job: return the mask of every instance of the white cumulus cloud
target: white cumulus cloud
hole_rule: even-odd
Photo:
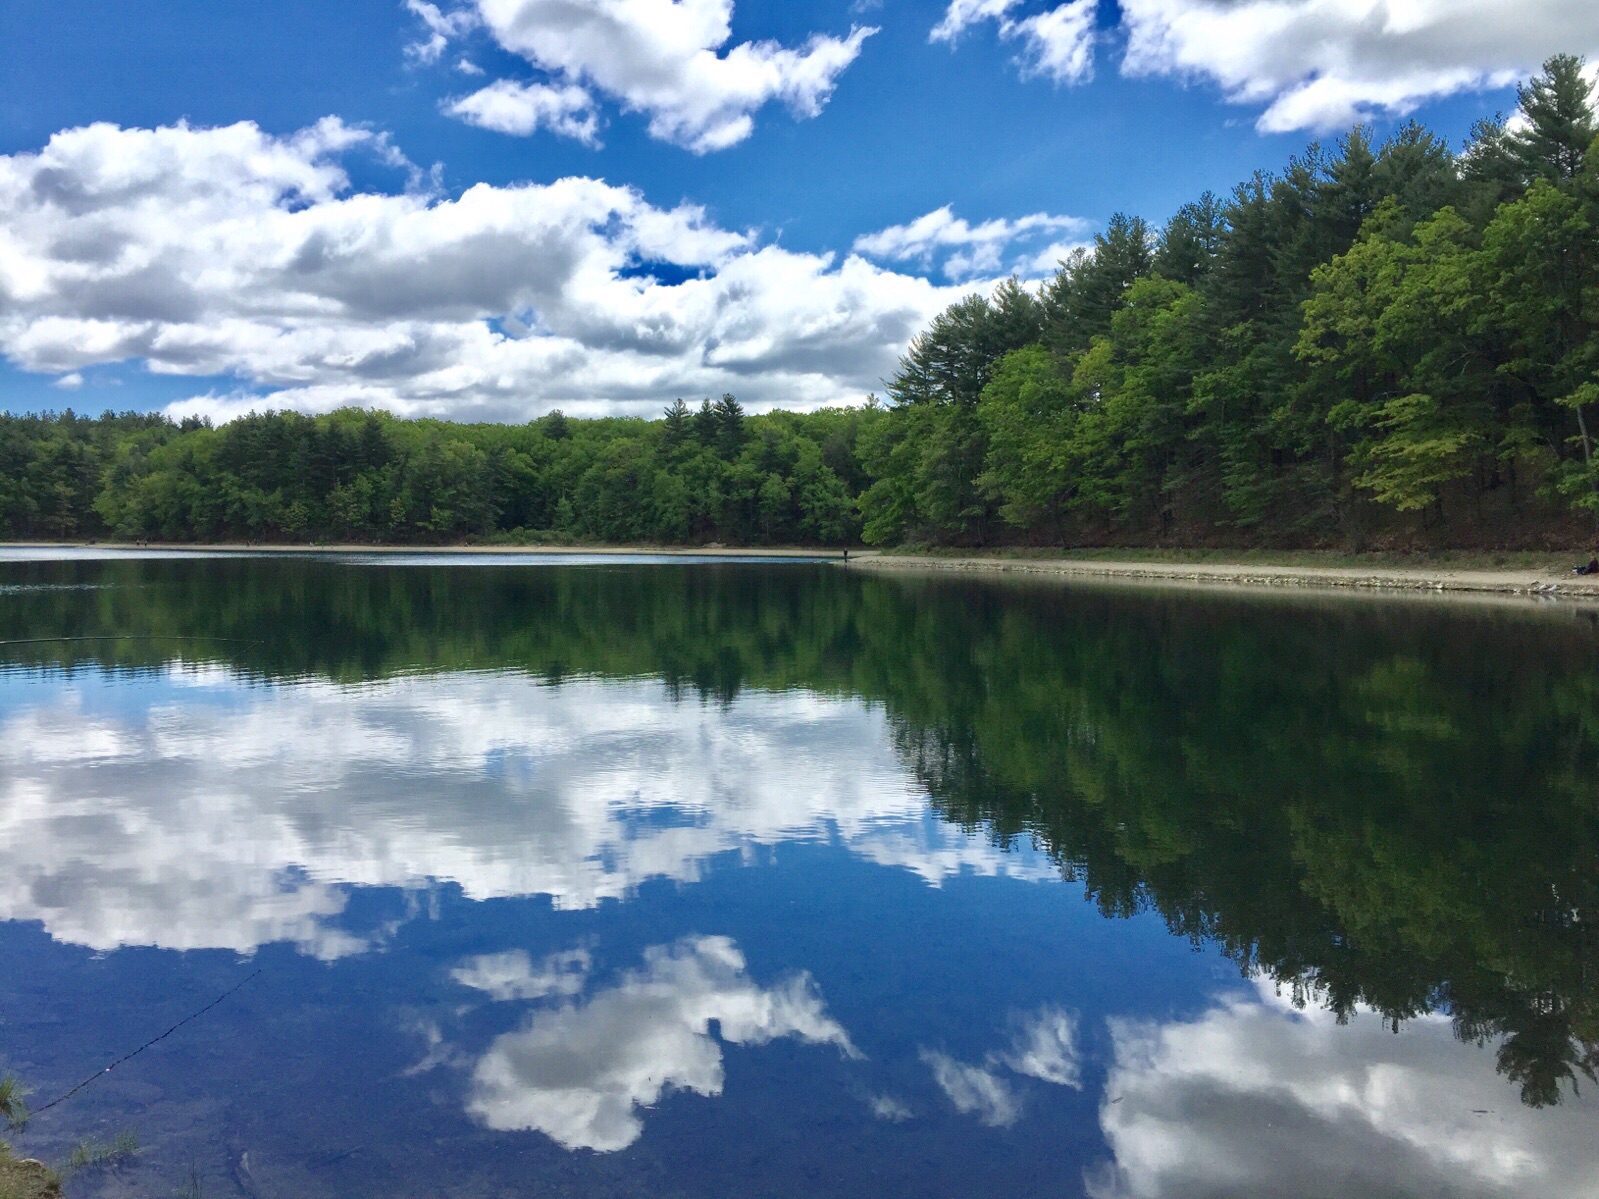
[[[597,142],[598,117],[592,97],[584,88],[570,84],[562,85],[528,84],[499,80],[470,95],[448,103],[445,111],[479,127],[509,134],[525,136],[543,128],[588,144]]]
[[[1025,249],[1031,244],[1059,233],[1085,234],[1089,223],[1077,217],[1035,213],[1012,220],[994,219],[974,225],[956,215],[948,204],[905,224],[892,226],[857,238],[853,247],[856,253],[883,260],[919,263],[926,270],[942,257],[942,271],[953,280],[993,275],[1007,269],[1025,277],[1053,273],[1055,262],[1069,253],[1073,243],[1056,241],[1041,249]]]
[[[1022,0],[951,0],[944,16],[931,32],[929,40],[954,44],[967,29],[989,20],[997,24],[1001,38],[1022,43],[1022,51],[1018,61],[1024,75],[1045,75],[1056,83],[1073,84],[1087,82],[1093,75],[1098,0],[1071,0],[1046,11],[1018,19],[1012,15]]]
[[[405,0],[405,8],[422,22],[425,32],[423,38],[406,46],[406,53],[413,61],[426,65],[437,62],[450,43],[478,25],[477,12],[467,7],[447,12],[427,0]]]
[[[1127,44],[1123,73],[1135,76],[1159,75],[1214,82],[1235,103],[1265,106],[1257,125],[1265,132],[1340,128],[1377,114],[1406,114],[1428,100],[1467,90],[1504,86],[1533,72],[1550,55],[1561,52],[1599,54],[1599,5],[1590,0],[1121,0]]]
[[[791,975],[763,989],[747,976],[745,959],[733,941],[724,937],[692,937],[645,951],[644,966],[581,1004],[533,1014],[522,1030],[497,1037],[474,1071],[468,1110],[492,1130],[538,1130],[566,1148],[614,1152],[630,1146],[644,1131],[639,1109],[653,1107],[668,1089],[690,1090],[709,1097],[720,1096],[724,1085],[722,1048],[710,1025],[716,1021],[721,1042],[757,1046],[790,1037],[812,1045],[832,1045],[847,1056],[858,1056],[845,1030],[827,1014],[822,998],[807,974]]]
[[[449,39],[481,24],[501,49],[520,57],[551,82],[535,85],[542,93],[578,91],[602,93],[627,111],[645,115],[651,136],[701,154],[730,147],[751,135],[756,112],[772,102],[782,104],[798,118],[815,117],[829,100],[842,73],[856,60],[875,27],[854,26],[846,37],[814,34],[798,49],[770,41],[732,42],[733,0],[475,0],[475,5],[446,17],[419,0],[407,0],[429,31],[429,38],[414,55],[437,57]],[[500,80],[501,94],[485,97],[482,92],[448,104],[447,112],[503,132],[529,134],[542,127],[573,137],[572,129],[553,122],[489,122],[478,119],[482,110],[505,106],[504,90],[523,87]],[[461,23],[453,33],[443,27],[453,19]]]
[[[523,420],[559,405],[570,414],[654,413],[671,397],[734,393],[752,410],[856,402],[890,373],[910,336],[961,292],[851,256],[794,252],[718,226],[702,208],[653,206],[638,191],[583,177],[505,186],[474,185],[455,198],[420,189],[417,173],[382,135],[330,118],[290,136],[274,136],[247,122],[221,128],[126,129],[103,123],[57,133],[40,151],[0,156],[0,351],[16,368],[59,375],[109,363],[135,363],[165,375],[238,378],[238,394],[201,393],[169,411],[224,419],[263,406],[318,411],[349,404],[384,407],[404,415]],[[409,175],[412,183],[393,192],[352,190],[343,163],[351,153],[372,155]]]

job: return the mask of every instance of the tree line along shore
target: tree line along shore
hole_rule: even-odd
[[[1416,122],[1378,142],[1363,126],[1238,185],[1226,199],[1206,193],[1159,228],[1121,214],[1038,288],[1012,280],[954,303],[913,341],[892,379],[863,407],[747,415],[734,397],[670,405],[661,419],[542,417],[526,425],[415,420],[351,409],[315,417],[265,411],[220,426],[144,413],[0,415],[0,536],[22,539],[556,544],[566,542],[761,545],[1123,545],[1539,548],[1591,539],[1599,514],[1599,127],[1581,59],[1558,55],[1520,89],[1518,116],[1481,121],[1459,153]]]

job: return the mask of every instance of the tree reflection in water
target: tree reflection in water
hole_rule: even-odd
[[[1395,1024],[1441,1012],[1464,1041],[1498,1041],[1498,1066],[1533,1107],[1553,1104],[1599,1069],[1599,1004],[1594,977],[1599,881],[1599,631],[1586,611],[1519,608],[873,577],[820,567],[356,568],[326,561],[201,560],[10,564],[0,641],[0,662],[33,668],[96,665],[142,671],[174,660],[217,664],[263,679],[317,676],[344,683],[464,668],[521,672],[556,684],[572,676],[660,678],[677,694],[727,702],[745,690],[808,690],[883,704],[900,752],[945,818],[1004,842],[1031,837],[1113,917],[1154,909],[1178,935],[1218,944],[1244,969],[1345,1020],[1368,1006]]]

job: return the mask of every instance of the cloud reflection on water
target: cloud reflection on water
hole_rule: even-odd
[[[434,880],[457,883],[471,899],[548,894],[559,908],[584,908],[628,894],[650,877],[693,882],[711,855],[793,840],[836,838],[867,859],[912,870],[934,884],[956,871],[1058,878],[1046,861],[1005,853],[928,817],[924,798],[894,755],[883,713],[857,701],[802,693],[747,693],[729,706],[674,700],[659,682],[574,680],[555,687],[512,675],[415,676],[355,687],[315,680],[253,688],[215,668],[192,674],[177,664],[162,685],[121,684],[114,708],[71,679],[32,683],[0,718],[0,920],[39,920],[57,940],[108,950],[128,944],[249,951],[282,940],[325,959],[356,953],[371,943],[336,927],[350,884],[412,887]]]
[[[587,950],[578,949],[550,955],[535,966],[526,950],[512,950],[504,953],[477,955],[450,972],[456,982],[484,993],[495,1001],[534,1000],[551,996],[566,997],[579,994],[584,988],[592,961]]]
[[[1076,1016],[1064,1009],[1050,1004],[1029,1013],[1011,1014],[1011,1044],[1005,1052],[989,1052],[980,1066],[960,1061],[944,1052],[923,1047],[919,1056],[932,1073],[934,1082],[959,1113],[973,1116],[989,1127],[1009,1127],[1024,1113],[1023,1092],[1005,1075],[1004,1071],[1075,1090],[1082,1088]]]
[[[931,1070],[935,1081],[958,1112],[974,1116],[982,1123],[991,1127],[1008,1127],[1021,1116],[1023,1103],[1022,1099],[1010,1082],[994,1069],[962,1062],[943,1052],[923,1049],[920,1058]]]
[[[1231,999],[1194,1020],[1158,1023],[1111,1019],[1113,1058],[1100,1119],[1116,1163],[1088,1180],[1091,1199],[1290,1199],[1448,1196],[1454,1199],[1576,1199],[1599,1195],[1599,1177],[1592,1169],[1596,1105],[1587,1094],[1543,1111],[1522,1105],[1514,1084],[1496,1074],[1492,1048],[1464,1046],[1455,1041],[1446,1015],[1415,1018],[1397,1036],[1374,1013],[1362,1012],[1341,1026],[1331,1012],[1315,1008],[1299,1011],[1262,984],[1259,1003],[1247,995]]]
[[[843,1027],[826,1014],[824,1001],[807,974],[789,975],[772,988],[761,988],[747,976],[744,957],[730,938],[701,936],[645,950],[643,966],[580,1004],[535,1012],[520,1030],[497,1037],[474,1069],[467,1109],[487,1126],[500,1131],[537,1130],[567,1148],[614,1152],[630,1146],[644,1131],[638,1109],[653,1107],[668,1089],[689,1090],[710,1098],[721,1094],[724,1080],[722,1049],[710,1026],[715,1022],[720,1040],[739,1045],[759,1045],[788,1036],[813,1045],[831,1045],[850,1058],[858,1055]]]

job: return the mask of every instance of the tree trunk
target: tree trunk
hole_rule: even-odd
[[[1589,480],[1595,492],[1596,502],[1593,512],[1596,529],[1599,529],[1599,478],[1594,477],[1592,443],[1582,406],[1579,402],[1575,407]]]

